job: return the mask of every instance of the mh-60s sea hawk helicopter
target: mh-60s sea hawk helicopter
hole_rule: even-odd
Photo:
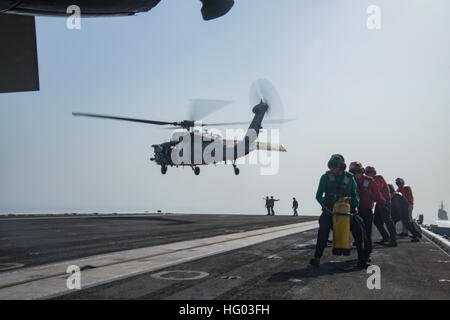
[[[237,125],[245,124],[248,122],[204,123],[193,120],[187,120],[172,122],[141,119],[95,114],[74,112],[73,116],[80,116],[127,121],[158,125],[167,125],[174,126],[178,129],[184,129],[180,132],[174,132],[169,142],[152,145],[154,149],[154,156],[150,160],[161,166],[161,173],[166,175],[168,166],[190,166],[197,176],[200,172],[199,166],[231,161],[236,175],[240,174],[235,161],[255,150],[262,150],[287,152],[282,144],[277,144],[257,141],[262,125],[263,118],[272,107],[281,107],[281,101],[275,89],[268,80],[258,79],[251,87],[251,102],[258,101],[252,109],[254,116],[246,133],[242,140],[224,140],[220,135],[205,131],[198,130],[198,128]],[[203,106],[207,103],[223,106],[228,102],[202,100]],[[265,123],[280,123],[294,120],[292,119],[269,120]]]

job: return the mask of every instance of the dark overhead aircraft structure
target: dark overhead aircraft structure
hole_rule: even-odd
[[[34,16],[68,16],[67,8],[72,5],[77,5],[81,10],[81,17],[124,16],[134,15],[141,12],[147,12],[157,5],[161,0],[0,0],[0,38],[2,42],[0,46],[0,93],[12,92],[35,91],[39,90],[39,82],[35,22]],[[204,20],[211,20],[224,15],[234,6],[234,0],[200,0],[203,4],[201,11]]]

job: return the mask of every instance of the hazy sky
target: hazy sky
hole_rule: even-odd
[[[319,214],[319,207],[314,198],[320,176],[327,170],[326,165],[331,154],[341,152],[349,163],[356,160],[375,167],[391,184],[398,175],[412,186],[416,203],[414,214],[425,213],[427,223],[435,219],[440,201],[450,205],[450,62],[450,2],[446,0],[374,0],[308,1],[238,0],[229,15],[206,23],[201,18],[199,1],[165,0],[147,14],[135,17],[83,19],[81,30],[68,30],[63,18],[37,18],[37,26],[41,92],[0,94],[0,212],[60,211],[65,209],[95,211],[153,211],[219,213],[264,213],[263,195],[273,195],[281,199],[274,210],[281,214],[291,214],[291,197],[296,196],[300,203],[300,213]],[[213,121],[239,121],[252,119],[247,93],[253,80],[262,77],[271,80],[278,89],[284,104],[285,117],[298,119],[284,126],[279,137],[289,152],[280,155],[280,172],[273,176],[261,176],[259,166],[240,166],[241,174],[235,177],[231,166],[203,167],[200,176],[195,176],[190,168],[181,169],[169,168],[167,176],[161,176],[159,167],[147,160],[153,155],[151,144],[164,142],[171,132],[148,125],[71,117],[72,110],[176,121],[186,118],[188,101],[193,98],[228,99],[235,102],[204,120]],[[367,30],[367,7],[373,3],[382,9],[381,31]]]

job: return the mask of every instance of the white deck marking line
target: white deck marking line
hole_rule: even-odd
[[[81,272],[81,285],[83,289],[132,276],[162,269],[179,264],[249,246],[274,239],[317,228],[317,220],[301,223],[249,231],[206,238],[173,243],[94,256],[90,257],[12,271],[0,273],[0,299],[44,299],[75,291],[66,288],[66,281],[68,277],[66,270],[69,265],[76,265],[80,267],[87,265],[94,266],[94,269],[88,269]]]

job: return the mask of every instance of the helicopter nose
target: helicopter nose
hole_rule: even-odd
[[[267,112],[267,111],[269,107],[267,104],[261,101],[261,103],[255,106],[252,111],[254,111],[252,112],[256,114],[259,113],[263,113]]]

